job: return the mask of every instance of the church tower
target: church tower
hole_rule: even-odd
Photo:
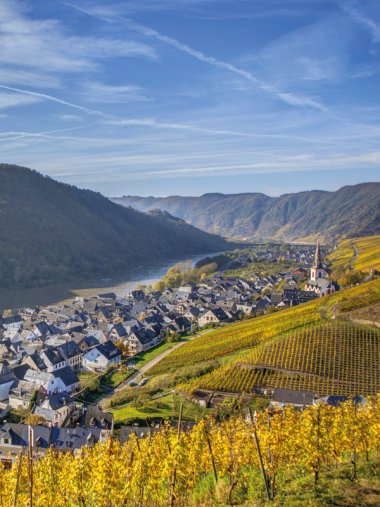
[[[316,282],[317,280],[326,278],[327,274],[327,273],[323,266],[321,259],[320,245],[318,240],[315,255],[315,260],[313,266],[311,267],[310,274],[310,281],[312,282]]]

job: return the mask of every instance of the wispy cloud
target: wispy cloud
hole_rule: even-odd
[[[41,99],[36,96],[26,96],[21,93],[0,93],[0,109],[6,109],[6,108],[22,106],[29,105],[39,101]]]
[[[73,114],[59,114],[58,113],[57,118],[63,121],[69,121],[80,122],[84,119],[81,116]]]
[[[117,103],[140,102],[152,101],[153,100],[142,87],[133,85],[113,85],[97,82],[87,82],[83,84],[82,95],[87,101],[97,103]]]
[[[26,15],[25,4],[10,0],[2,0],[0,7],[0,63],[17,67],[17,71],[22,66],[28,69],[35,68],[45,72],[85,72],[96,68],[99,58],[130,57],[142,57],[152,59],[157,59],[157,52],[149,45],[127,39],[86,36],[77,36],[67,32],[58,20],[50,19],[32,19]],[[25,82],[22,75],[15,72],[11,82]],[[54,78],[49,83],[54,85]],[[35,74],[31,80],[36,81]]]
[[[314,108],[323,111],[327,111],[327,108],[318,100],[312,97],[305,96],[291,92],[283,91],[279,89],[275,86],[264,82],[255,76],[249,71],[236,66],[228,62],[206,54],[174,38],[168,36],[154,29],[136,22],[128,18],[123,17],[118,13],[112,13],[111,9],[106,10],[95,8],[85,8],[71,4],[67,4],[82,12],[101,20],[110,23],[123,23],[130,28],[146,37],[151,38],[168,45],[194,58],[199,61],[220,69],[226,70],[240,76],[249,81],[263,91],[273,96],[289,105]]]
[[[352,20],[358,23],[367,29],[368,29],[371,35],[374,42],[379,43],[380,41],[380,24],[376,23],[376,21],[362,11],[359,6],[357,2],[348,0],[338,0],[338,4],[344,12],[345,12],[350,16]]]
[[[27,70],[13,68],[8,66],[3,66],[5,67],[0,67],[0,83],[13,85],[23,83],[28,83],[28,86],[39,88],[58,88],[61,86],[61,82],[59,78],[55,76],[50,75],[43,72],[34,72]]]
[[[88,114],[100,116],[107,119],[114,118],[116,116],[97,110],[93,109],[77,104],[65,100],[55,96],[30,90],[7,86],[5,85],[0,85],[0,89],[16,92],[16,94],[26,95],[30,101],[41,100],[41,99],[56,103],[75,109],[82,111]],[[10,94],[9,94],[10,97],[15,96]]]
[[[83,126],[77,126],[79,127],[74,127],[63,129],[53,130],[42,132],[30,132],[16,131],[0,132],[0,142],[15,140],[31,137],[34,138],[43,138],[48,139],[55,138],[51,135],[55,134],[60,133],[77,130],[85,127]]]

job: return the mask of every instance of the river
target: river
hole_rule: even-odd
[[[170,267],[180,262],[190,262],[194,265],[198,261],[208,256],[218,255],[221,251],[216,253],[204,254],[192,257],[188,259],[182,259],[165,264],[166,265],[159,264],[142,267],[134,269],[131,273],[110,278],[95,279],[91,282],[87,281],[70,282],[40,287],[22,289],[6,290],[0,291],[0,313],[7,309],[13,309],[25,307],[45,306],[59,303],[71,300],[77,296],[83,296],[88,297],[96,295],[100,292],[113,291],[119,296],[123,296],[140,285],[149,285],[161,279]]]

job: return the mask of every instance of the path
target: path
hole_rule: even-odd
[[[196,338],[214,330],[215,329],[208,329],[204,331],[194,335],[190,337],[185,341],[178,342],[172,347],[164,351],[143,365],[139,370],[135,372],[111,392],[106,394],[98,403],[101,408],[104,402],[112,397],[116,393],[126,387],[131,381],[136,382],[140,377],[146,373],[165,357],[180,347]]]
[[[359,251],[357,247],[353,241],[351,241],[350,244],[354,252],[354,254],[350,261],[349,266],[350,271],[353,271],[354,269],[354,263],[357,259],[359,255]]]

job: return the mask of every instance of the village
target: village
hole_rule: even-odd
[[[336,289],[322,263],[322,253],[319,245],[294,247],[282,253],[289,265],[297,267],[274,274],[253,273],[246,277],[219,272],[199,281],[176,288],[147,292],[142,289],[134,290],[122,298],[112,291],[88,298],[77,297],[69,304],[19,309],[1,318],[0,345],[0,460],[13,461],[32,438],[36,447],[73,451],[106,439],[114,427],[112,414],[99,409],[99,399],[94,403],[82,396],[85,390],[80,379],[88,375],[103,378],[111,374],[119,375],[121,386],[127,383],[134,364],[135,357],[167,341],[175,341],[185,336],[191,336],[198,331],[293,306],[330,293]],[[248,254],[241,254],[235,261],[235,265],[244,266],[250,260]],[[276,264],[277,256],[268,251],[265,260]],[[119,431],[122,439],[133,429],[125,426]],[[104,396],[113,392],[113,385],[104,387]],[[22,413],[22,422],[15,422],[15,415]],[[28,426],[33,429],[32,437],[28,432]]]

